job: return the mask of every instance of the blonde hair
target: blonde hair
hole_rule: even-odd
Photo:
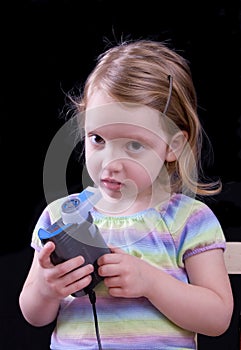
[[[166,109],[165,115],[179,130],[186,131],[188,135],[188,147],[185,147],[178,161],[172,162],[165,165],[171,180],[171,187],[173,192],[183,192],[184,187],[196,195],[212,195],[220,192],[221,188],[221,181],[207,181],[204,177],[201,164],[202,137],[204,132],[200,123],[197,112],[197,98],[191,74],[190,68],[186,59],[170,48],[165,43],[149,40],[135,40],[121,43],[109,49],[98,57],[96,66],[87,79],[81,98],[75,102],[79,115],[82,115],[86,108],[90,96],[97,89],[104,91],[116,101],[143,104],[161,112],[161,116]],[[171,95],[170,94],[170,77],[172,78]],[[168,97],[171,97],[168,103]]]

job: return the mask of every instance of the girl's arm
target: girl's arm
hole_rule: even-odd
[[[86,287],[90,283],[91,279],[90,275],[93,271],[93,265],[80,266],[84,263],[83,257],[79,256],[77,257],[55,266],[50,262],[50,255],[56,246],[51,242],[47,242],[39,254],[36,250],[35,252],[32,264],[27,277],[20,294],[19,301],[20,307],[24,317],[31,324],[35,326],[42,326],[50,323],[55,320],[59,309],[61,299],[77,291]]]
[[[189,278],[191,284],[185,284],[163,273],[161,278],[152,278],[157,274],[153,272],[152,276],[147,276],[147,280],[150,277],[152,288],[146,291],[148,299],[162,312],[172,321],[181,327],[195,332],[211,336],[217,336],[225,332],[229,325],[233,310],[233,299],[228,274],[226,270],[222,249],[211,250],[192,256],[186,260],[185,265]]]
[[[233,299],[229,279],[224,262],[223,249],[216,249],[207,251],[188,258],[185,263],[190,282],[190,284],[183,283],[160,269],[138,258],[125,253],[117,248],[112,248],[113,253],[102,256],[98,261],[100,266],[99,270],[99,274],[105,277],[105,283],[108,288],[111,295],[117,297],[146,297],[161,312],[173,322],[184,329],[211,336],[216,336],[222,334],[228,327],[231,319],[233,308]]]

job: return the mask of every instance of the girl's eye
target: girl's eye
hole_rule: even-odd
[[[92,144],[104,144],[105,141],[104,141],[102,137],[96,134],[90,136],[90,140]]]
[[[131,141],[126,145],[128,146],[126,146],[129,151],[136,153],[143,151],[144,147],[142,144],[136,141]]]

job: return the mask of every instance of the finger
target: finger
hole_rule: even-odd
[[[98,272],[100,276],[105,277],[109,276],[107,277],[119,276],[121,272],[120,264],[118,263],[114,264],[104,264],[98,268]]]
[[[124,254],[108,253],[110,254],[105,254],[100,257],[97,261],[98,265],[101,266],[107,264],[116,264],[120,263],[121,259],[121,256]]]
[[[119,248],[115,247],[110,247],[112,253],[108,253],[101,256],[97,261],[98,265],[100,266],[106,264],[114,263],[115,264],[120,263],[123,255],[127,255],[129,253],[127,253],[123,250]]]
[[[72,258],[58,265],[58,270],[61,276],[68,273],[79,268],[80,267],[84,264],[84,260],[83,256],[78,256],[73,258]]]
[[[94,270],[94,269],[93,265],[89,264],[84,266],[83,266],[74,270],[67,274],[63,276],[64,283],[66,286],[83,279],[91,274]]]
[[[50,242],[47,242],[41,250],[39,254],[39,261],[40,265],[44,268],[47,268],[53,266],[53,264],[51,262],[50,256],[52,252],[53,252],[55,248],[55,244],[53,242],[49,241]]]
[[[109,294],[114,297],[125,297],[124,293],[123,292],[122,288],[118,287],[110,287],[109,290]]]
[[[112,246],[109,246],[110,249],[112,253],[123,254],[127,254],[125,251],[120,248]]]
[[[75,292],[83,289],[89,285],[92,279],[91,275],[88,275],[79,280],[75,281],[75,282],[68,285],[64,287],[64,293],[66,296],[71,294]]]

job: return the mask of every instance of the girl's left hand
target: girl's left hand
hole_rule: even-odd
[[[98,272],[100,276],[104,277],[104,282],[107,288],[109,289],[109,293],[111,296],[118,297],[135,298],[145,296],[145,292],[148,287],[145,280],[146,272],[150,269],[150,265],[146,262],[139,258],[126,253],[122,249],[118,248],[111,248],[112,253],[103,255],[98,259],[98,263],[99,267]]]

